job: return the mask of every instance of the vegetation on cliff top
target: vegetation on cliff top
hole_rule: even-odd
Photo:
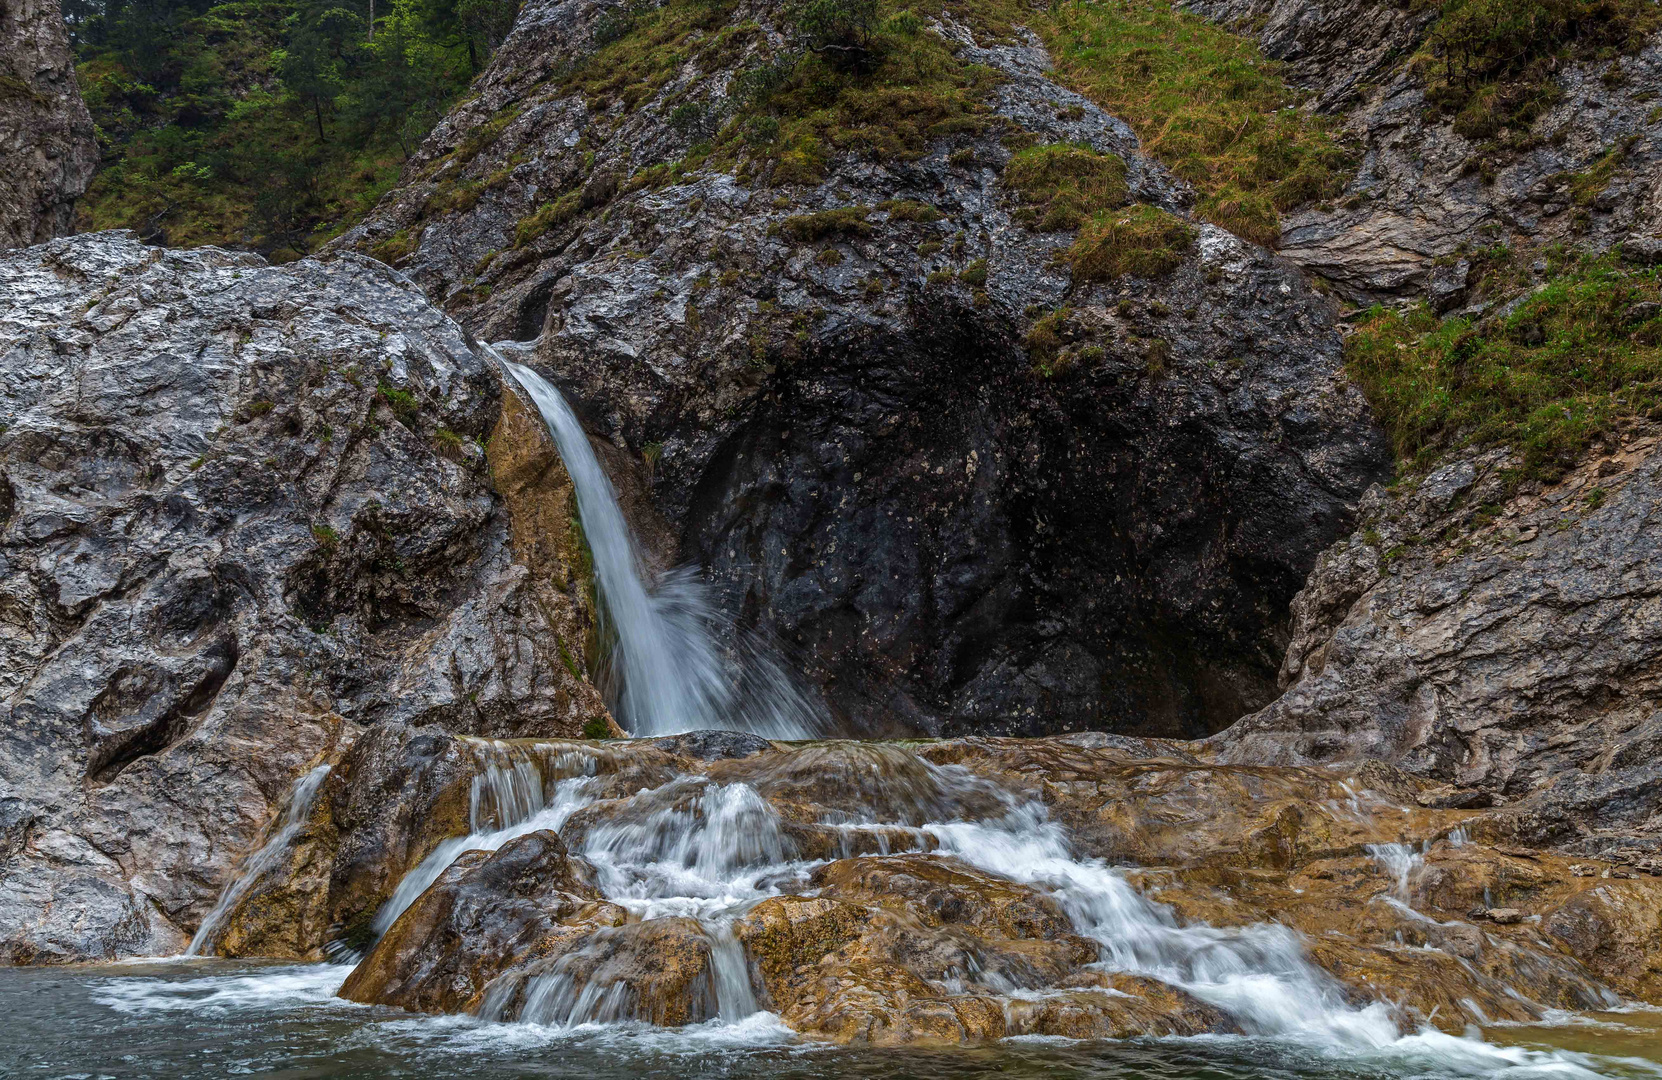
[[[1279,236],[1279,212],[1338,195],[1353,172],[1355,162],[1333,138],[1328,122],[1295,109],[1298,99],[1281,78],[1278,65],[1262,57],[1253,41],[1159,0],[1107,0],[1101,3],[1067,2],[1041,14],[1013,13],[1040,33],[1055,60],[1057,78],[1132,126],[1146,151],[1199,191],[1197,215],[1248,239],[1271,246]]]
[[[1561,60],[1612,60],[1641,46],[1662,24],[1662,7],[1653,0],[1442,0],[1438,14],[1411,66],[1426,82],[1428,103],[1454,117],[1454,130],[1471,139],[1490,139],[1511,126],[1524,139],[1528,125],[1556,101],[1561,92],[1551,76]],[[1606,77],[1621,78],[1619,66]]]
[[[734,81],[731,116],[713,117],[694,101],[666,101],[674,116],[711,131],[714,165],[727,167],[744,158],[740,176],[765,167],[772,183],[817,183],[833,154],[850,150],[880,160],[920,156],[935,139],[996,124],[984,99],[1002,78],[996,71],[955,57],[954,46],[924,26],[933,17],[972,24],[982,39],[1013,40],[1022,26],[1039,34],[1056,61],[1056,78],[1131,125],[1149,152],[1200,191],[1199,216],[1255,241],[1273,245],[1279,233],[1278,212],[1339,194],[1354,164],[1331,136],[1327,121],[1299,112],[1295,96],[1251,40],[1159,0],[1075,1],[1040,10],[1008,0],[959,0],[902,7],[898,0],[813,0],[785,8],[793,46],[782,51],[756,50]],[[579,68],[570,81],[600,107],[608,94],[621,94],[628,108],[648,99],[690,55],[701,60],[717,43],[689,47],[693,31],[714,27],[713,6],[700,0],[680,0],[644,15]]]
[[[1003,0],[964,0],[904,7],[896,0],[803,0],[780,8],[790,47],[770,50],[765,29],[722,0],[670,0],[665,5],[625,4],[595,25],[595,53],[556,74],[557,84],[600,110],[620,99],[628,110],[653,101],[689,60],[705,71],[739,68],[728,109],[719,114],[689,91],[658,103],[675,126],[703,140],[685,164],[737,169],[743,179],[764,168],[772,183],[815,183],[838,152],[885,159],[915,157],[944,135],[987,130],[996,71],[957,59],[952,45],[926,27],[935,15],[973,24],[980,35],[1007,38],[1023,25],[1040,34],[1058,59],[1058,77],[1132,124],[1154,154],[1201,190],[1200,215],[1258,241],[1274,241],[1277,209],[1335,193],[1349,164],[1318,122],[1292,110],[1293,96],[1249,40],[1157,0],[1068,3],[1046,11]],[[515,0],[360,0],[337,4],[306,0],[71,0],[67,7],[84,90],[99,128],[105,164],[83,204],[83,228],[133,227],[177,245],[231,243],[283,257],[301,253],[361,216],[396,182],[405,159],[481,68],[518,9]],[[478,184],[441,192],[434,211],[467,204],[482,190]],[[574,211],[563,204],[529,230],[528,239]],[[1091,215],[1059,209],[1049,224]],[[661,168],[647,182],[670,182],[672,170]]]
[[[280,258],[297,255],[368,210],[397,179],[404,161],[483,65],[512,22],[516,0],[321,0],[68,0],[65,10],[77,56],[79,81],[98,129],[103,165],[81,206],[82,229],[130,227],[179,247],[213,242],[253,247]]]
[[[1348,368],[1364,388],[1406,468],[1425,469],[1448,452],[1467,446],[1505,446],[1517,454],[1519,478],[1552,480],[1574,464],[1583,448],[1627,418],[1662,415],[1662,295],[1656,268],[1626,268],[1613,256],[1566,257],[1562,270],[1541,289],[1479,320],[1459,315],[1441,319],[1422,307],[1402,313],[1375,307],[1346,344]]]

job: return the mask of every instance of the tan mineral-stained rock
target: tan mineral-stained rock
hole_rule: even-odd
[[[539,1022],[640,1020],[660,1026],[678,1026],[711,1018],[718,1011],[709,937],[696,919],[669,917],[624,924],[619,922],[562,942],[564,949],[559,955],[534,960],[505,974],[480,994],[473,1005],[495,1019],[516,1019]],[[597,1013],[573,1018],[568,1011],[583,988],[593,992],[599,1003]],[[556,980],[570,989],[568,995],[534,993],[544,980]]]
[[[557,833],[539,830],[515,839],[496,852],[475,851],[464,854],[396,921],[349,977],[339,993],[350,1000],[399,1006],[417,1011],[454,1012],[469,1004],[491,979],[512,964],[556,954],[600,927],[622,923],[623,909],[601,900],[579,861],[571,859]]]

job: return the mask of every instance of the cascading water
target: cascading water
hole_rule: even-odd
[[[198,956],[213,945],[224,919],[248,893],[282,862],[296,836],[303,827],[318,793],[330,771],[330,765],[319,765],[301,776],[290,792],[287,809],[282,817],[280,827],[267,842],[250,856],[239,874],[224,890],[192,938],[185,955]]]
[[[936,765],[904,745],[833,742],[770,750],[736,767],[670,775],[661,749],[645,771],[626,771],[639,744],[467,740],[475,765],[468,835],[445,839],[398,884],[372,922],[383,936],[465,851],[495,851],[537,829],[560,832],[604,898],[628,913],[622,924],[593,925],[563,951],[510,968],[484,987],[472,1008],[477,1020],[558,1032],[629,1029],[656,1020],[629,945],[659,930],[678,928],[708,954],[690,1001],[693,1018],[770,1042],[791,1037],[775,1017],[760,1011],[750,960],[735,928],[752,909],[772,896],[812,894],[815,870],[858,852],[908,852],[956,861],[1047,895],[1096,951],[1088,970],[1144,976],[1181,989],[1226,1014],[1247,1036],[1316,1055],[1406,1075],[1490,1075],[1506,1070],[1591,1076],[1573,1060],[1424,1030],[1404,1037],[1386,1003],[1359,1005],[1336,980],[1312,963],[1297,932],[1273,923],[1222,928],[1179,919],[1102,859],[1079,857],[1068,833],[1035,798],[956,765]],[[817,713],[770,658],[739,671],[716,644],[713,609],[691,574],[671,575],[651,585],[609,481],[578,421],[558,392],[527,367],[500,360],[538,407],[572,478],[594,560],[602,610],[613,635],[617,714],[638,731],[659,734],[724,726],[785,738],[818,730]],[[279,863],[303,824],[327,769],[321,766],[297,782],[281,825],[222,896],[190,947],[193,954],[211,944],[224,917]],[[972,961],[937,983],[940,994],[1001,998],[1012,1024],[1026,1005],[1070,992],[1020,968],[981,968]],[[1428,924],[1408,903],[1424,854],[1402,843],[1367,848],[1393,883],[1383,901]],[[1347,789],[1347,798],[1326,803],[1335,820],[1366,821],[1377,797]],[[321,970],[306,985],[335,977]]]
[[[754,780],[777,793],[796,778],[836,775],[844,809],[821,816],[819,827],[843,834],[842,854],[878,846],[854,841],[881,836],[888,847],[953,858],[993,875],[1032,886],[1055,900],[1081,934],[1098,944],[1100,970],[1148,976],[1183,989],[1230,1015],[1249,1036],[1289,1042],[1319,1054],[1341,1053],[1391,1061],[1449,1062],[1457,1072],[1482,1075],[1518,1065],[1587,1076],[1569,1063],[1427,1030],[1403,1037],[1387,1004],[1355,1005],[1337,982],[1309,961],[1298,934],[1275,923],[1229,928],[1180,923],[1171,911],[1141,895],[1120,872],[1101,860],[1075,856],[1067,832],[1039,803],[958,767],[933,765],[901,747],[835,743],[796,749],[793,775],[783,779],[760,770]],[[710,947],[710,1018],[734,1025],[759,1014],[746,957],[732,930],[737,919],[767,897],[804,892],[812,873],[827,860],[805,857],[770,801],[750,782],[718,783],[693,774],[609,802],[617,809],[573,839],[573,851],[593,865],[601,892],[639,921],[692,917],[703,927]],[[602,961],[612,930],[601,930],[585,945],[523,979],[492,984],[475,1012],[483,1020],[509,1019],[566,1030],[642,1019],[630,990]],[[518,824],[468,838],[466,846],[500,846],[507,836],[560,825],[599,798],[593,767],[581,767],[569,746],[539,750],[498,746],[521,757],[481,771],[474,805],[516,805],[528,816]],[[1001,973],[968,972],[951,990],[1044,998],[1047,987],[1013,984]],[[527,782],[527,762],[539,763],[541,783]],[[497,788],[505,783],[523,793],[512,798]],[[410,877],[431,882],[425,865]]]
[[[554,440],[574,486],[585,535],[591,550],[604,630],[616,637],[610,656],[613,707],[621,722],[637,735],[658,735],[717,728],[747,731],[773,738],[810,738],[824,729],[819,711],[767,649],[729,632],[725,636],[741,654],[725,657],[714,630],[722,620],[697,574],[686,569],[665,574],[649,587],[645,565],[612,486],[578,418],[558,390],[532,370],[501,355],[513,347],[506,343],[495,347],[499,364],[530,396]]]
[[[559,830],[572,813],[586,805],[585,790],[595,771],[597,751],[585,746],[564,747],[539,759],[531,750],[510,743],[476,740],[472,743],[479,766],[470,789],[470,834],[443,840],[422,862],[406,874],[372,921],[373,934],[383,935],[399,917],[454,861],[467,851],[495,851],[516,838],[540,829]]]

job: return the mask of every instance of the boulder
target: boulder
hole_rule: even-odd
[[[494,852],[474,851],[462,855],[389,929],[347,979],[339,994],[348,1000],[397,1006],[423,1012],[458,1012],[474,1002],[488,984],[510,966],[566,951],[601,927],[620,925],[626,917],[622,909],[601,899],[581,861],[571,859],[557,833],[541,829],[518,838]]]

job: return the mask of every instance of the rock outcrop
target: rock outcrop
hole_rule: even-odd
[[[569,529],[570,486],[549,443],[504,401],[491,359],[401,276],[357,256],[271,268],[256,257],[210,249],[172,253],[104,232],[0,255],[0,681],[6,737],[0,744],[0,957],[18,963],[178,951],[303,772],[342,753],[364,726],[378,721],[441,722],[451,731],[493,735],[573,735],[606,708],[578,667],[592,614],[549,520]],[[535,542],[514,531],[523,519],[543,522]],[[493,464],[505,495],[492,493]],[[481,443],[495,429],[490,461]]]
[[[1482,139],[1464,136],[1426,100],[1425,85],[1408,63],[1437,14],[1435,5],[1398,5],[1365,0],[1192,0],[1190,10],[1256,36],[1267,56],[1287,63],[1290,81],[1312,93],[1311,107],[1334,116],[1357,147],[1360,171],[1333,205],[1304,208],[1283,220],[1280,254],[1325,278],[1354,300],[1369,301],[1397,296],[1429,296],[1441,309],[1460,307],[1472,265],[1459,255],[1499,244],[1607,249],[1633,238],[1652,245],[1662,236],[1662,119],[1654,110],[1653,89],[1662,79],[1662,39],[1654,38],[1630,55],[1554,63],[1551,106],[1531,121]]]
[[[0,177],[0,250],[31,245],[69,234],[73,229],[74,202],[88,186],[98,161],[93,122],[78,88],[65,24],[58,0],[9,0],[0,10]]]
[[[1507,497],[1504,452],[1462,456],[1415,482],[1369,496],[1359,532],[1324,555],[1294,606],[1294,638],[1282,673],[1289,687],[1280,699],[1210,741],[1223,760],[1280,763],[1380,759],[1456,787],[1445,798],[1505,807],[1521,839],[1607,856],[1632,848],[1649,857],[1662,845],[1655,831],[1657,726],[1662,713],[1662,589],[1655,569],[1662,564],[1662,460],[1655,431],[1643,424],[1613,438],[1559,483]]]
[[[445,120],[412,163],[409,182],[335,244],[392,259],[480,337],[530,342],[529,357],[576,402],[591,428],[643,462],[633,470],[679,537],[680,554],[727,584],[727,606],[791,647],[848,732],[1036,732],[1096,728],[1170,735],[1203,735],[1274,698],[1285,607],[1321,548],[1345,531],[1355,499],[1388,468],[1388,453],[1357,392],[1342,378],[1334,309],[1285,262],[1212,226],[1194,226],[1170,274],[1087,283],[1055,263],[1072,234],[1030,230],[1001,171],[1023,143],[1082,143],[1123,160],[1128,197],[1182,215],[1189,190],[1141,155],[1127,126],[1044,77],[1049,58],[1034,44],[977,45],[964,27],[936,26],[965,61],[994,71],[976,117],[900,156],[834,153],[822,180],[800,183],[709,168],[666,174],[706,132],[675,119],[690,110],[719,118],[729,82],[755,48],[723,46],[778,33],[773,8],[743,8],[732,33],[712,25],[649,95],[579,92],[566,78],[593,48],[589,7],[571,0],[531,3],[472,98]],[[808,240],[814,222],[842,222]]]

